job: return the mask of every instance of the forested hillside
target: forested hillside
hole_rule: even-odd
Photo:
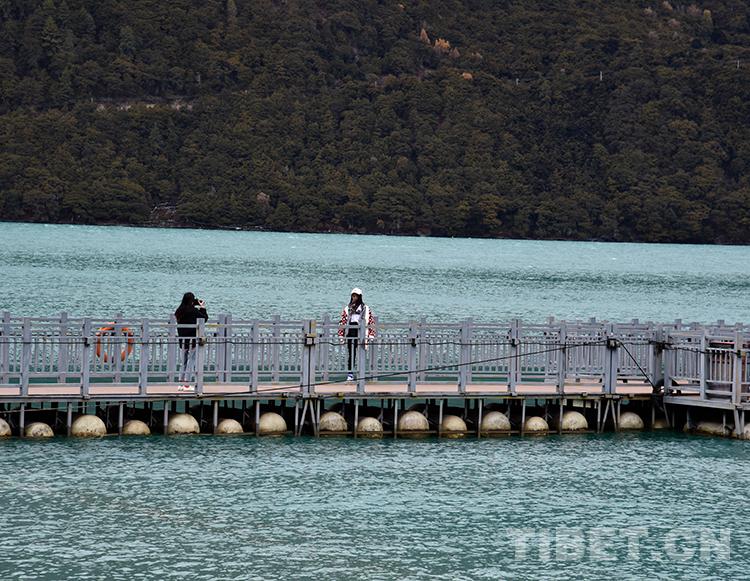
[[[292,230],[505,237],[736,243],[750,243],[750,8],[745,0],[709,0],[694,4],[624,0],[409,1],[343,0],[0,0],[0,219],[84,223],[151,223]]]

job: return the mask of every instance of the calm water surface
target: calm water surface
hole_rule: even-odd
[[[276,313],[286,317],[311,318],[339,312],[352,286],[362,287],[366,298],[382,319],[405,321],[423,316],[429,319],[454,320],[470,317],[479,320],[505,320],[516,317],[539,322],[550,316],[569,319],[594,317],[626,321],[633,318],[668,322],[677,318],[689,321],[750,321],[750,247],[419,238],[154,229],[0,223],[0,309],[26,315],[49,315],[64,310],[76,315],[162,316],[173,311],[183,292],[191,289],[207,300],[212,313],[231,313],[237,318],[264,318]]]
[[[14,439],[0,442],[0,579],[540,579],[668,579],[745,578],[749,563],[746,530],[750,517],[750,443],[667,434],[641,434],[450,441],[190,437],[108,438],[90,442],[59,438],[44,443]],[[548,317],[714,321],[750,321],[750,248],[734,247],[434,239],[0,224],[0,309],[24,315],[51,315],[64,310],[76,315],[162,316],[171,312],[182,293],[190,288],[207,299],[211,312],[231,312],[237,317],[311,317],[337,313],[352,286],[360,286],[379,315],[390,320],[415,318],[499,320],[517,317],[536,322]],[[628,542],[628,534],[641,540],[635,550]],[[529,534],[524,557],[520,542]]]
[[[645,434],[450,441],[315,439],[192,436],[184,437],[117,438],[86,442],[60,438],[47,442],[13,440],[0,443],[0,509],[4,530],[0,538],[0,578],[190,579],[513,579],[658,578],[665,579],[746,578],[750,545],[747,539],[750,446],[745,442],[664,434]],[[699,530],[724,528],[730,536],[730,554],[713,552],[701,559]],[[517,556],[514,528],[550,536],[551,553],[540,556],[537,544],[530,542],[525,560]],[[603,560],[591,554],[604,529],[614,529]],[[629,557],[626,530],[644,529],[637,552]],[[582,552],[563,540],[575,540],[577,532],[584,536]],[[675,527],[688,527],[691,532],[675,533]]]

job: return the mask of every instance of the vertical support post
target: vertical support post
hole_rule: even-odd
[[[355,398],[354,405],[354,412],[353,431],[353,435],[356,439],[358,433],[359,413],[360,400]]]
[[[90,318],[85,318],[82,327],[82,337],[83,343],[81,361],[81,395],[84,399],[89,397],[90,387],[91,359],[92,347],[91,343],[93,338],[92,335],[92,323]]]
[[[10,384],[10,352],[11,330],[11,313],[4,310],[2,318],[2,324],[0,327],[0,383],[5,384]]]
[[[409,327],[408,376],[408,393],[416,393],[417,373],[417,349],[418,333],[417,324],[412,321]]]
[[[441,398],[439,403],[438,422],[438,437],[442,436],[443,413],[444,401],[445,400]]]
[[[168,431],[169,413],[169,409],[170,407],[168,402],[164,400],[163,405],[163,435],[167,435]]]
[[[671,342],[671,335],[663,329],[661,337],[663,342],[663,347],[661,351],[661,355],[663,368],[663,383],[664,387],[663,389],[664,395],[668,395],[672,380],[671,372],[673,363],[673,358],[674,354],[670,348]]]
[[[25,316],[22,323],[22,341],[20,378],[21,388],[21,396],[25,397],[28,396],[31,367],[31,319]]]
[[[364,394],[365,392],[367,356],[367,321],[362,320],[360,325],[358,327],[358,334],[357,357],[356,365],[357,369],[357,394]]]
[[[280,315],[274,315],[272,319],[272,358],[271,381],[277,384],[280,380],[280,366],[281,338]]]
[[[320,433],[320,427],[321,405],[321,400],[317,399],[315,402],[314,417],[314,427],[315,437],[319,437]]]
[[[57,364],[58,378],[58,382],[62,384],[66,383],[69,364],[69,349],[67,333],[68,327],[68,314],[64,310],[60,315],[58,339],[58,359]]]
[[[466,319],[461,323],[460,332],[460,364],[458,376],[458,390],[460,394],[465,394],[468,386],[472,379],[471,372],[471,351],[472,329],[472,319]]]
[[[737,407],[741,402],[742,393],[741,393],[743,369],[743,339],[742,334],[739,330],[735,331],[734,342],[733,367],[732,396],[732,403]],[[736,421],[735,425],[735,429],[739,428]]]
[[[604,352],[604,391],[608,394],[616,394],[617,384],[617,379],[619,356],[618,341],[615,335],[614,324],[607,324],[605,332],[605,345],[603,346]]]
[[[560,325],[559,338],[559,345],[560,349],[556,352],[557,358],[557,391],[560,395],[564,394],[567,371],[567,325],[565,321],[562,321]]]
[[[295,399],[294,408],[294,436],[298,436],[300,431],[299,422],[299,399]]]
[[[398,428],[398,421],[399,403],[399,399],[393,399],[393,436],[395,440],[397,438]]]
[[[260,400],[255,399],[255,423],[254,421],[255,428],[255,435],[259,437],[260,429],[259,423],[260,415]],[[304,420],[304,413],[303,415],[303,422]]]
[[[226,383],[226,368],[227,354],[226,350],[227,346],[226,325],[226,315],[220,313],[217,317],[218,328],[215,334],[216,348],[216,379],[218,383]]]
[[[124,403],[121,402],[118,407],[118,434],[122,434],[124,422]]]
[[[122,379],[122,372],[123,360],[121,354],[123,352],[127,353],[127,338],[123,338],[123,327],[122,323],[123,317],[122,313],[118,313],[115,318],[114,323],[114,330],[112,340],[115,348],[112,354],[115,368],[114,373],[114,383],[121,383]]]
[[[477,428],[477,439],[481,438],[481,426],[483,418],[483,398],[478,399],[478,405]]]
[[[510,357],[508,368],[509,384],[509,391],[512,396],[517,395],[517,385],[521,378],[521,372],[520,357],[521,353],[520,338],[520,319],[514,319],[511,323],[509,335],[510,347],[509,345]],[[524,412],[525,410],[525,399],[524,401]],[[523,434],[523,426],[521,432]]]
[[[72,428],[72,404],[68,401],[66,408],[66,422],[67,436],[71,436]]]
[[[418,374],[417,381],[424,383],[427,379],[427,373],[426,369],[430,360],[428,350],[428,345],[426,341],[421,341],[418,346],[418,351],[417,360],[421,370]],[[423,316],[420,320],[418,328],[418,333],[419,337],[427,337],[427,319]]]
[[[150,345],[149,340],[150,334],[149,323],[148,319],[144,318],[141,324],[141,331],[139,355],[139,394],[144,397],[147,393],[148,379],[148,371],[150,363]]]
[[[657,385],[664,380],[664,351],[663,347],[664,335],[664,331],[661,325],[652,331],[652,337],[649,345],[649,349],[651,364],[651,378],[653,385]]]
[[[20,404],[19,425],[19,437],[25,437],[25,412],[26,406],[25,402]]]
[[[524,397],[522,401],[522,411],[521,420],[520,433],[523,437],[525,431],[526,409],[527,401],[525,397]]]
[[[196,356],[196,394],[200,396],[203,394],[204,382],[204,370],[206,358],[207,340],[205,330],[205,325],[206,319],[199,318],[197,327]]]
[[[170,317],[168,328],[167,357],[167,365],[166,369],[167,373],[167,381],[171,383],[175,382],[177,367],[177,349],[178,345],[177,332],[177,322],[173,313]]]
[[[708,344],[706,331],[704,328],[701,338],[700,376],[700,400],[706,400],[707,376],[708,359],[707,344]]]
[[[559,400],[559,404],[558,427],[558,434],[562,434],[563,412],[564,414],[564,398],[560,398]]]
[[[215,400],[213,403],[212,426],[212,432],[216,435],[219,419],[218,421],[219,411],[219,401]]]
[[[322,348],[319,347],[319,351],[318,355],[322,374],[322,382],[328,382],[330,375],[329,363],[331,347],[329,343],[329,338],[335,338],[336,334],[332,333],[330,314],[325,314],[322,321],[322,332],[319,333],[319,341]]]
[[[309,397],[314,393],[316,362],[317,320],[308,320],[305,324],[303,331],[303,343],[300,382],[300,387],[303,397]]]
[[[249,366],[250,364],[250,393],[257,393],[258,389],[259,365],[259,340],[260,334],[258,321],[254,320],[251,324],[251,334],[250,357]]]
[[[597,415],[596,419],[597,425],[597,433],[601,433],[601,399],[597,399],[596,406],[596,411]]]

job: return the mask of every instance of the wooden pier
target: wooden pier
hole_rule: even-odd
[[[497,408],[523,419],[531,408],[552,418],[566,409],[581,409],[595,419],[597,431],[616,428],[621,409],[636,409],[653,423],[658,415],[677,428],[698,418],[721,419],[738,438],[745,434],[745,415],[750,406],[749,328],[745,325],[632,322],[559,321],[531,324],[520,321],[439,323],[422,320],[405,323],[376,322],[376,337],[368,342],[361,327],[354,369],[348,369],[348,352],[337,323],[330,320],[236,320],[224,314],[194,327],[196,334],[194,392],[179,391],[182,352],[175,319],[73,318],[64,313],[54,318],[15,317],[6,311],[0,320],[0,414],[21,433],[28,416],[51,408],[64,414],[68,429],[73,414],[87,411],[107,416],[116,409],[113,430],[122,428],[123,418],[133,409],[163,410],[164,418],[173,411],[208,408],[207,431],[215,427],[220,414],[236,409],[239,418],[256,419],[261,410],[271,407],[293,418],[293,433],[319,433],[317,422],[327,408],[343,409],[356,419],[360,410],[374,404],[391,419],[395,436],[398,410],[421,406],[442,416],[443,406],[464,409],[463,416],[477,432],[484,409]]]

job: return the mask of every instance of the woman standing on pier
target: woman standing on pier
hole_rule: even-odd
[[[182,366],[179,379],[182,384],[177,391],[192,391],[196,389],[188,383],[195,373],[196,355],[196,341],[197,329],[193,326],[197,324],[199,318],[208,319],[205,302],[196,298],[192,292],[186,292],[181,303],[175,312],[175,316],[178,326],[179,343],[182,351]],[[182,327],[189,325],[193,327]]]
[[[348,353],[348,368],[347,381],[353,381],[356,362],[356,356],[358,344],[359,326],[363,324],[367,325],[366,342],[375,337],[375,323],[374,316],[371,309],[363,302],[362,290],[358,288],[354,288],[351,292],[351,298],[349,304],[342,310],[338,334],[341,337],[346,337]]]

